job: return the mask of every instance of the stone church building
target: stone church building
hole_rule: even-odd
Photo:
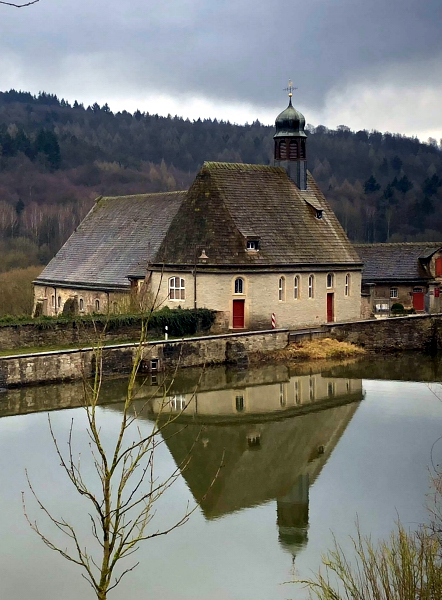
[[[299,327],[360,318],[361,260],[307,168],[307,139],[304,116],[293,107],[290,96],[289,106],[277,117],[274,139],[274,160],[272,166],[209,162],[205,162],[188,191],[117,197],[101,197],[73,234],[35,281],[35,304],[44,315],[60,314],[69,299],[80,313],[122,312],[127,309],[129,302],[147,290],[156,307],[209,308],[221,312],[225,326],[231,329],[270,328],[273,313],[278,327]]]

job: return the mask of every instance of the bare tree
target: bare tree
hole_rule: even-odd
[[[155,473],[155,455],[157,447],[166,440],[168,424],[178,418],[182,412],[171,413],[168,398],[171,383],[164,384],[161,405],[151,429],[146,435],[138,419],[150,399],[142,402],[140,409],[134,402],[137,397],[137,374],[145,352],[147,322],[143,322],[140,342],[135,350],[134,365],[128,380],[121,421],[110,451],[106,449],[99,421],[99,404],[103,370],[103,344],[98,344],[95,350],[96,369],[93,383],[84,383],[85,408],[87,417],[91,462],[98,486],[86,481],[84,465],[80,465],[80,458],[75,455],[73,444],[73,419],[68,434],[68,449],[66,454],[62,451],[48,414],[51,436],[61,465],[77,492],[91,503],[92,510],[88,517],[94,542],[94,549],[88,549],[82,542],[75,528],[67,519],[55,517],[38,496],[27,472],[28,484],[37,504],[52,524],[68,538],[70,547],[66,548],[52,541],[35,520],[31,520],[23,497],[24,514],[31,528],[49,548],[81,568],[83,577],[91,584],[98,600],[106,600],[108,593],[118,585],[124,576],[137,566],[138,562],[122,567],[121,561],[133,555],[142,541],[165,535],[184,524],[199,505],[187,505],[179,519],[164,529],[153,529],[151,524],[154,514],[154,505],[178,478],[191,459],[191,451],[164,480],[160,480]],[[213,484],[218,474],[220,466],[214,475]]]

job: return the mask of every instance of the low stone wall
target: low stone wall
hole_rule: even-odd
[[[409,350],[436,350],[442,348],[442,314],[434,315],[412,315],[383,319],[374,319],[364,320],[348,323],[330,323],[324,326],[328,331],[328,335],[340,341],[346,341],[366,348],[370,350],[390,351]]]
[[[102,327],[98,326],[96,330],[93,322],[78,323],[76,322],[69,322],[65,323],[52,324],[48,327],[34,324],[27,324],[9,325],[0,327],[0,349],[7,349],[45,347],[76,344],[83,345],[91,345],[96,341]],[[105,341],[111,341],[115,340],[122,341],[126,340],[131,341],[138,338],[140,334],[140,326],[138,322],[133,324],[120,325],[118,329],[107,331],[105,335]]]
[[[195,367],[206,365],[228,363],[238,363],[247,364],[249,354],[258,351],[270,351],[285,348],[288,343],[288,329],[200,337],[164,342],[151,342],[145,345],[142,369],[148,372],[152,367],[151,360],[156,360],[158,370],[180,367]],[[74,380],[91,377],[95,371],[95,355],[91,347],[79,350],[71,350],[25,354],[0,358],[0,387],[9,387]],[[132,366],[137,344],[120,344],[115,346],[106,347],[103,352],[103,371],[105,375],[129,372]]]

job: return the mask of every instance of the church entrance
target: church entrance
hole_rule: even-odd
[[[334,320],[334,293],[327,293],[327,322],[333,322]]]
[[[244,328],[245,301],[243,300],[233,300],[233,328],[237,328],[239,329]]]

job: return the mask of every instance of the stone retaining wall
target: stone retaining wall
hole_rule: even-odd
[[[285,348],[288,342],[288,329],[203,337],[164,342],[151,342],[145,345],[143,367],[147,371],[151,369],[151,360],[157,359],[159,369],[191,367],[214,364],[229,363],[247,364],[249,354],[258,351],[270,351]],[[0,387],[13,387],[27,385],[74,380],[91,377],[95,370],[95,354],[91,348],[25,354],[0,358]],[[103,374],[128,373],[132,366],[137,344],[120,344],[115,346],[107,347],[103,350]]]
[[[66,322],[68,323],[50,324],[49,328],[34,324],[25,324],[9,325],[0,327],[0,349],[13,349],[44,347],[67,345],[91,345],[96,342],[102,328],[100,325],[95,326],[93,322],[80,323],[76,322]],[[140,323],[126,324],[120,324],[118,329],[106,331],[105,341],[132,341],[140,336]]]
[[[411,350],[433,350],[442,349],[442,314],[434,315],[409,315],[405,317],[398,317],[383,319],[371,319],[348,323],[330,323],[325,326],[330,336],[341,341],[346,341],[366,348],[370,350],[390,351]]]

